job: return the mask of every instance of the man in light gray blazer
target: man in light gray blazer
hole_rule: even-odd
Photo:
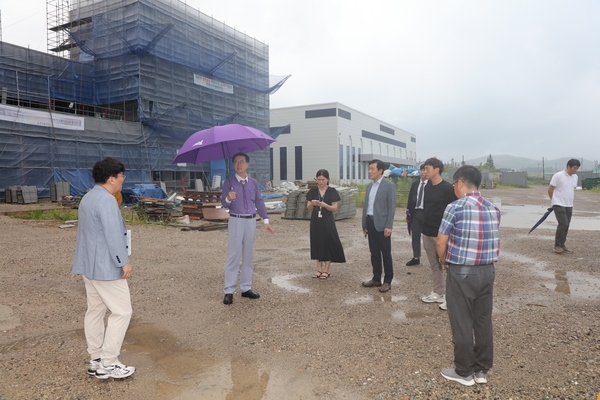
[[[92,174],[96,185],[81,200],[78,211],[78,226],[74,262],[72,272],[83,276],[87,298],[87,310],[84,320],[84,331],[91,360],[86,373],[99,379],[116,379],[125,378],[135,373],[135,367],[127,366],[120,363],[119,358],[121,348],[132,314],[130,295],[127,279],[131,277],[132,267],[128,258],[126,228],[115,195],[121,191],[125,176],[125,168],[121,161],[108,157],[94,164]],[[110,310],[107,326],[104,325],[106,310]]]
[[[390,290],[393,277],[393,267],[391,251],[391,236],[396,205],[396,185],[382,176],[385,166],[381,160],[372,160],[369,165],[369,178],[373,181],[367,186],[362,216],[362,225],[363,233],[368,237],[373,273],[373,278],[369,281],[361,283],[365,287],[379,287],[379,292],[386,292]],[[382,285],[382,263],[384,274],[384,280]]]

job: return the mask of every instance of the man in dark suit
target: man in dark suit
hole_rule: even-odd
[[[407,222],[410,222],[412,240],[413,258],[406,263],[407,266],[420,265],[421,249],[421,234],[424,221],[424,189],[428,181],[425,174],[425,166],[423,163],[420,167],[420,179],[414,181],[410,188],[407,209]]]
[[[396,204],[396,185],[382,176],[385,166],[381,160],[372,160],[369,165],[369,177],[372,181],[367,187],[363,209],[362,218],[363,233],[368,236],[373,274],[373,278],[369,281],[361,283],[365,287],[380,287],[379,292],[386,292],[390,290],[393,277],[393,268],[391,252],[391,236]],[[385,274],[383,285],[381,281],[382,276],[382,263]]]

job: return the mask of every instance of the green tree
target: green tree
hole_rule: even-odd
[[[487,159],[486,162],[483,167],[486,169],[491,170],[495,170],[496,168],[495,169],[493,158],[491,154],[490,154]]]

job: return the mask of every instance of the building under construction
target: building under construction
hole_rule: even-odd
[[[51,182],[70,182],[72,194],[80,194],[92,185],[91,168],[98,159],[109,156],[123,160],[127,170],[126,186],[163,181],[169,189],[194,188],[196,180],[202,179],[205,185],[211,185],[213,175],[226,174],[227,162],[220,161],[198,165],[171,165],[172,161],[184,141],[194,132],[217,125],[232,123],[248,125],[269,133],[269,97],[286,79],[270,84],[268,46],[176,0],[47,0],[48,54],[0,42],[0,193],[4,195],[4,188],[13,185],[36,186],[41,197],[49,197]],[[268,149],[252,154],[250,174],[264,184],[270,173]]]

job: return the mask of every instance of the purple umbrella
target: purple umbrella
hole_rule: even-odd
[[[251,127],[235,124],[227,124],[229,125],[217,126],[194,133],[187,139],[177,154],[172,163],[187,163],[198,164],[204,162],[213,160],[228,159],[237,153],[242,152],[246,153],[261,150],[276,140],[259,130]]]

